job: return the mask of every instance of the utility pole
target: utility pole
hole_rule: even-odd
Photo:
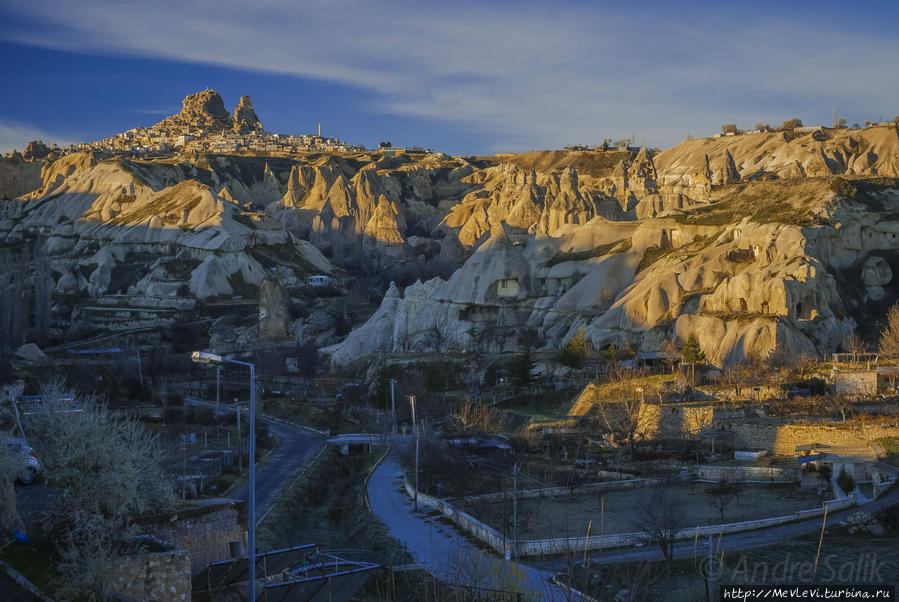
[[[395,435],[397,431],[396,422],[395,399],[395,379],[391,379],[390,382],[391,404],[392,426],[392,431]]]
[[[249,364],[250,376],[250,406],[249,427],[250,431],[249,438],[249,512],[248,539],[249,551],[248,558],[249,562],[250,600],[255,602],[256,598],[256,549],[255,536],[257,519],[256,514],[255,452],[255,421],[256,405],[255,364]]]
[[[238,402],[237,398],[235,398],[235,409],[237,417],[237,447],[238,471],[241,472],[242,470],[242,455],[241,422],[240,417],[241,411]]]

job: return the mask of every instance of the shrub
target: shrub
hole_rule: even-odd
[[[799,127],[803,127],[803,122],[799,119],[794,117],[789,119],[785,120],[781,126],[783,130],[792,130]]]
[[[828,183],[828,188],[839,196],[846,198],[850,198],[854,197],[858,190],[849,182],[843,178],[839,177],[836,177]]]
[[[658,245],[651,245],[646,248],[643,256],[637,267],[636,272],[638,273],[647,268],[666,255],[671,252],[671,249],[664,249]]]

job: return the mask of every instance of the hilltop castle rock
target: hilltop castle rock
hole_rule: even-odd
[[[205,130],[213,132],[232,128],[232,117],[225,107],[221,96],[216,90],[205,90],[188,96],[183,99],[181,111],[176,115],[169,117],[158,123],[155,127],[162,130],[173,130],[194,131]]]

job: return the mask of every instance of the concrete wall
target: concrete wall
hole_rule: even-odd
[[[419,492],[418,497],[419,505],[434,509],[458,526],[462,531],[478,539],[498,553],[509,551],[520,556],[535,556],[619,547],[647,543],[647,533],[634,532],[565,538],[514,541],[505,539],[497,531],[457,508],[448,501],[437,499]],[[675,535],[675,539],[683,539],[754,530],[823,515],[826,507],[828,514],[856,504],[855,497],[843,494],[840,498],[823,502],[822,507],[799,511],[784,516],[720,525],[709,525],[683,529]],[[466,497],[466,502],[486,502],[503,500],[503,493]],[[519,496],[540,496],[551,490],[563,490],[567,494],[569,488],[547,488],[540,490],[528,490],[520,492]],[[647,486],[660,479],[637,479],[642,483],[630,487]],[[404,479],[406,492],[410,497],[414,497],[415,491],[408,481]],[[594,485],[610,485],[621,488],[622,482],[614,483],[600,483]],[[705,467],[709,469],[720,469],[725,467]]]
[[[120,557],[110,569],[112,573],[113,589],[118,593],[137,600],[156,601],[191,601],[191,560],[187,551],[182,549],[175,549],[170,551],[131,554]]]
[[[531,556],[601,549],[634,545],[640,543],[647,543],[647,534],[640,532],[631,532],[590,537],[558,538],[512,542],[517,545],[518,554],[522,556]],[[855,498],[851,496],[844,500],[835,500],[824,502],[823,507],[800,511],[784,516],[720,525],[709,525],[683,529],[675,535],[675,539],[692,539],[696,537],[716,536],[720,534],[736,533],[764,528],[823,515],[826,505],[828,514],[855,504]]]
[[[697,477],[706,480],[719,481],[724,479],[742,481],[754,481],[778,483],[792,483],[800,480],[800,467],[790,468],[742,466],[714,466],[702,465],[697,467]]]
[[[445,501],[418,492],[418,505],[434,509],[458,526],[462,531],[478,539],[500,554],[504,554],[509,543],[499,532]],[[415,498],[415,488],[404,478],[405,489],[410,498]]]
[[[146,531],[162,540],[188,550],[192,574],[196,574],[206,567],[209,563],[230,558],[230,542],[243,541],[246,545],[247,523],[245,503],[234,500],[220,500],[210,504],[186,509],[173,516],[161,517],[145,522],[141,525]]]

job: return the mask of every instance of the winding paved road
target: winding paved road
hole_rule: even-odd
[[[279,421],[263,415],[261,419],[266,422],[270,431],[280,440],[280,445],[267,460],[264,464],[257,465],[256,476],[256,512],[257,522],[267,514],[278,495],[293,477],[312,457],[325,442],[324,436],[306,428]],[[245,501],[249,499],[249,484],[245,481],[241,486],[228,492],[227,496]],[[187,396],[184,403],[214,407],[214,403]],[[234,412],[233,406],[222,404],[219,411]]]
[[[402,489],[402,471],[396,460],[388,459],[374,471],[369,481],[367,491],[372,511],[387,527],[392,537],[404,544],[408,551],[423,568],[436,577],[448,583],[488,589],[509,589],[508,583],[518,582],[530,593],[529,597],[544,600],[568,600],[571,596],[549,581],[552,573],[545,569],[518,564],[519,575],[512,574],[517,565],[477,547],[434,514],[414,510],[412,502]]]
[[[402,470],[395,460],[388,459],[375,470],[369,482],[367,490],[373,512],[388,528],[393,537],[405,544],[409,552],[421,566],[437,577],[451,583],[467,583],[481,587],[496,587],[506,579],[512,564],[474,545],[454,528],[437,516],[414,510],[413,503],[402,488]],[[717,550],[738,551],[766,546],[803,535],[820,531],[822,518],[818,517],[764,529],[716,537],[714,543]],[[553,573],[567,569],[563,557],[522,561],[519,565],[528,588],[542,600],[569,599],[568,595],[547,580]],[[593,563],[612,563],[636,561],[660,561],[664,558],[656,545],[610,549],[592,552],[589,557]],[[837,512],[827,517],[827,524],[835,524],[860,511],[873,512],[899,503],[899,488],[894,488],[878,500]],[[689,558],[696,554],[694,540],[681,540],[674,545],[675,558]],[[700,555],[708,554],[708,543],[700,542]]]

